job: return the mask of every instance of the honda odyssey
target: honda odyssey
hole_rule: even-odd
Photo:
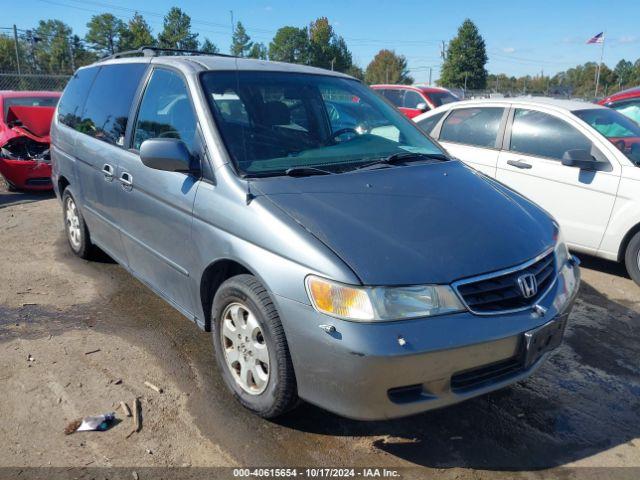
[[[53,180],[62,205],[69,246],[79,257],[88,258],[96,245],[202,329],[212,332],[215,356],[226,385],[244,406],[266,418],[283,414],[302,399],[348,418],[375,419],[398,417],[452,404],[522,380],[536,370],[560,343],[579,284],[577,261],[569,255],[557,223],[535,204],[454,159],[385,100],[358,81],[344,74],[303,66],[214,55],[159,56],[157,50],[147,50],[115,56],[76,71],[63,94],[52,127]]]

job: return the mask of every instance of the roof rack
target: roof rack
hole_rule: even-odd
[[[137,55],[141,55],[145,57],[153,57],[157,56],[162,52],[170,52],[174,54],[195,55],[203,55],[225,57],[236,58],[235,56],[221,53],[211,53],[197,50],[185,49],[164,48],[153,46],[142,46],[135,50],[122,51],[108,56],[103,57],[97,61],[97,63],[103,61]]]

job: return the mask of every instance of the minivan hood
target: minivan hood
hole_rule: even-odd
[[[510,267],[525,262],[552,246],[555,227],[550,217],[542,210],[500,184],[481,175],[457,160],[431,164],[418,164],[339,174],[298,178],[277,177],[252,181],[252,191],[258,190],[332,250],[349,266],[365,285],[408,285],[432,283],[450,283],[459,279]]]

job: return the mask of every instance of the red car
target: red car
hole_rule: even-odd
[[[371,88],[378,91],[408,117],[412,118],[418,115],[447,103],[458,101],[459,99],[448,90],[443,88],[423,86],[418,85],[414,86],[402,85],[372,85]]]
[[[640,124],[640,87],[636,87],[622,91],[608,97],[598,102],[600,104],[616,110]]]
[[[50,139],[50,127],[54,111],[61,94],[57,92],[35,91],[0,91],[0,169],[0,173],[11,188],[23,190],[52,190],[49,149]]]

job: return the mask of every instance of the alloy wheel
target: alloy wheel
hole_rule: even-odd
[[[82,233],[78,211],[75,202],[70,196],[66,201],[65,218],[68,235],[71,244],[74,250],[80,250],[82,238]]]
[[[238,302],[234,302],[228,305],[223,312],[220,333],[224,356],[228,367],[236,383],[246,392],[253,395],[259,395],[266,389],[270,376],[268,347],[261,328],[255,316],[248,307]]]

